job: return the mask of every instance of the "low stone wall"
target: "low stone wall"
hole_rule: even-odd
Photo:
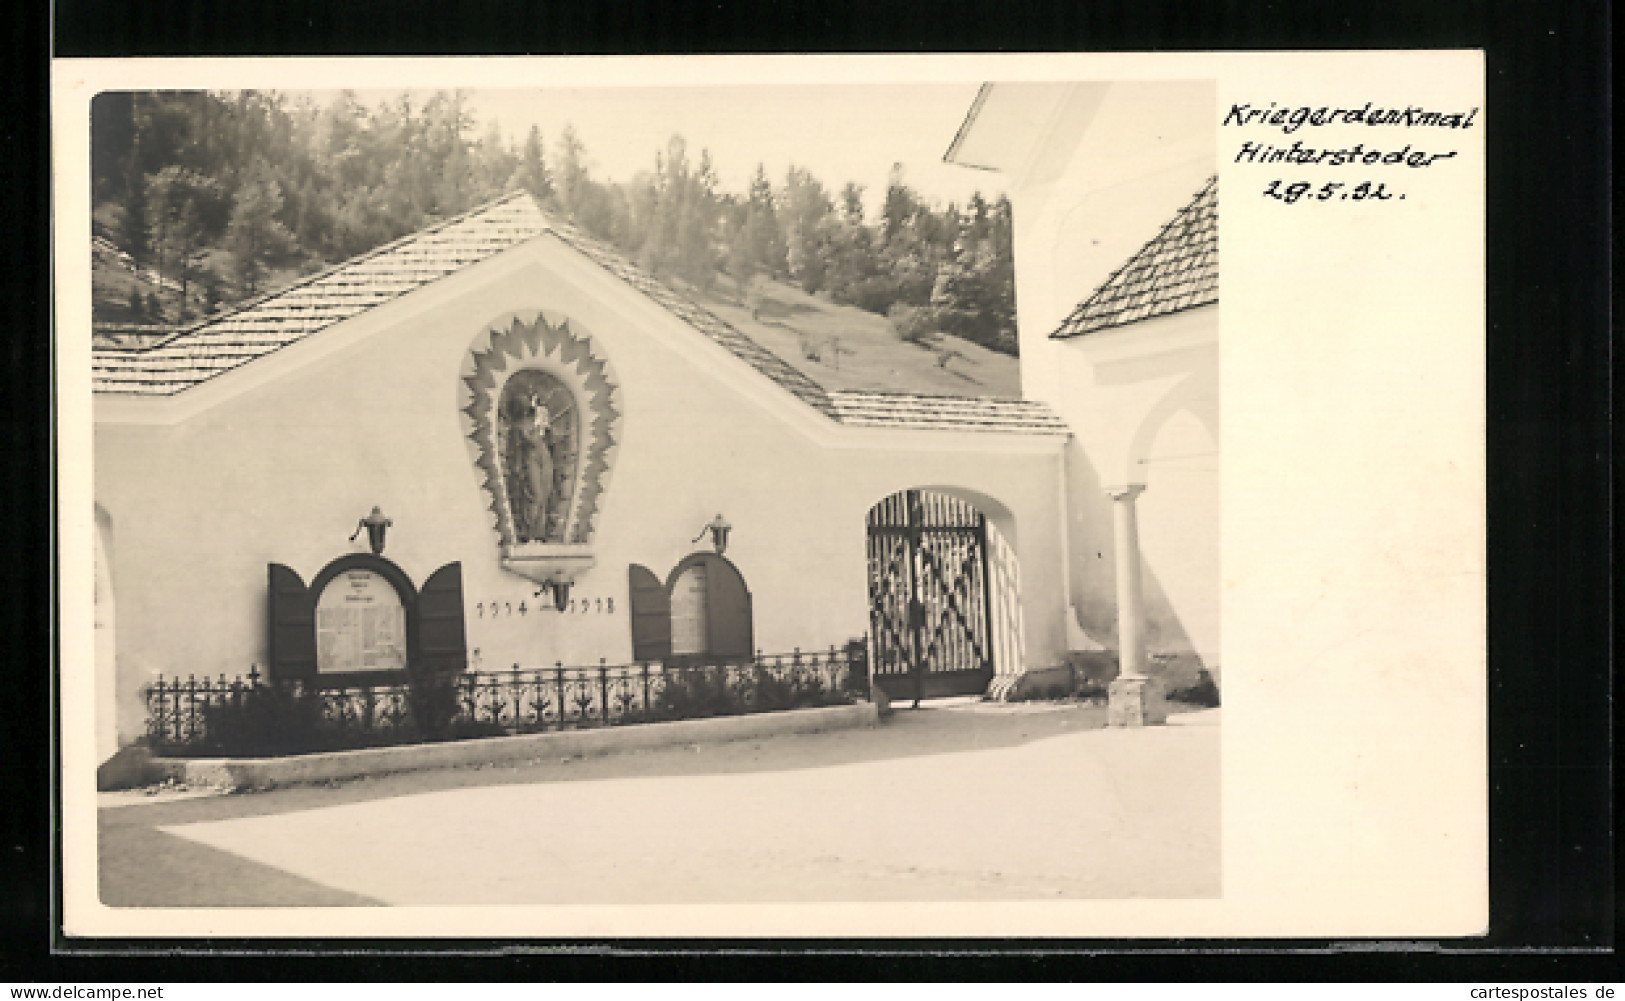
[[[871,702],[852,705],[588,729],[296,755],[274,758],[152,759],[146,771],[149,781],[173,781],[237,791],[344,780],[372,775],[487,764],[515,764],[529,761],[615,753],[697,743],[712,743],[878,725],[879,709]]]

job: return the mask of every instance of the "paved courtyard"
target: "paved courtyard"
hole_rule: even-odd
[[[99,856],[102,901],[113,906],[540,904],[1064,899],[1219,895],[1219,710],[1175,714],[1167,726],[1135,730],[1105,729],[1103,708],[1061,703],[996,704],[944,699],[898,713],[878,728],[493,767],[385,776],[333,785],[224,796],[133,791],[101,794]]]

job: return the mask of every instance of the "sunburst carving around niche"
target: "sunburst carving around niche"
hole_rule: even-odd
[[[537,312],[509,316],[489,326],[471,345],[462,374],[466,434],[492,516],[504,567],[531,580],[568,583],[593,564],[591,542],[619,438],[621,411],[618,386],[607,360],[595,352],[590,336],[575,330],[567,319]]]

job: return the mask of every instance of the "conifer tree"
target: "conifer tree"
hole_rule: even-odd
[[[763,164],[759,163],[750,183],[747,198],[735,211],[737,219],[729,234],[727,264],[728,271],[735,279],[739,295],[744,298],[754,279],[760,275],[778,275],[786,272],[786,245],[775,208],[772,187]]]
[[[823,289],[826,275],[825,246],[826,239],[825,223],[833,210],[833,205],[820,182],[806,169],[792,165],[788,170],[781,198],[784,209],[789,274],[809,293]]]
[[[884,241],[889,245],[913,218],[917,205],[913,192],[904,184],[904,171],[901,163],[894,162],[889,173],[887,191],[882,211]]]
[[[567,124],[560,134],[557,144],[556,160],[558,165],[554,180],[557,186],[555,192],[556,206],[566,217],[575,220],[586,200],[586,187],[589,182],[587,168],[583,160],[584,148],[573,126]]]
[[[238,189],[225,232],[225,247],[232,252],[234,275],[245,295],[253,295],[259,291],[270,260],[287,252],[293,241],[292,235],[276,217],[284,205],[281,189],[264,158],[255,158]]]
[[[864,189],[862,185],[849,181],[844,186],[841,193],[841,205],[843,221],[853,226],[862,226],[864,222],[864,207],[862,199]]]
[[[544,204],[549,204],[554,197],[553,182],[545,161],[541,131],[538,126],[532,125],[528,134],[510,185],[525,190]]]
[[[145,197],[150,208],[148,241],[156,253],[160,274],[167,274],[177,285],[174,317],[179,322],[185,322],[193,314],[189,300],[191,280],[198,274],[198,255],[208,241],[219,233],[223,220],[224,199],[219,183],[188,168],[170,165],[147,177]]]

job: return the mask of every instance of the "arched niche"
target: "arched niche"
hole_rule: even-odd
[[[581,465],[579,405],[573,393],[554,375],[540,369],[523,369],[514,373],[504,384],[497,404],[496,441],[504,495],[514,544],[563,543],[580,536],[580,525],[571,533],[573,503],[577,500]]]
[[[565,317],[534,311],[508,315],[488,325],[469,347],[461,375],[465,432],[505,569],[537,582],[569,583],[593,565],[593,538],[619,439],[622,410],[617,383],[607,358],[596,348],[591,337]]]

